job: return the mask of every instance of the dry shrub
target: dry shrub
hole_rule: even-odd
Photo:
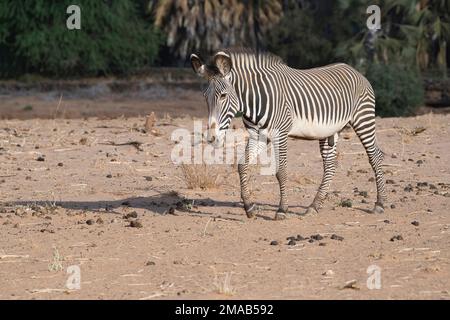
[[[218,181],[219,175],[216,169],[212,166],[204,164],[182,164],[181,167],[182,172],[182,176],[185,181],[188,188],[190,189],[194,189],[198,188],[203,189],[210,189],[218,187]]]
[[[226,273],[223,281],[218,280],[217,275],[215,276],[214,283],[213,283],[215,287],[217,293],[229,296],[233,296],[236,292],[235,287],[234,289],[231,285],[231,273]]]

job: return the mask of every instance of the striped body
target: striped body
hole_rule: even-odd
[[[374,103],[374,96],[372,88],[366,79],[358,72],[346,64],[337,64],[306,70],[291,69],[276,57],[246,53],[231,54],[234,68],[231,73],[230,80],[234,86],[244,113],[244,119],[247,126],[257,128],[281,128],[287,130],[289,136],[311,140],[327,138],[340,131],[351,120],[357,106],[360,107],[362,99],[367,99]],[[281,119],[276,116],[277,112],[285,115]]]

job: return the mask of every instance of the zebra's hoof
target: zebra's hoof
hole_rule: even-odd
[[[249,205],[244,205],[245,210],[248,218],[254,218],[257,211],[257,206],[253,203]]]
[[[281,220],[285,220],[287,216],[286,217],[286,213],[281,211],[277,211],[275,215],[274,220],[278,221]]]
[[[374,209],[372,211],[373,213],[378,214],[383,214],[384,212],[384,208],[383,206],[379,204],[375,204]]]
[[[311,206],[306,210],[305,216],[306,215],[317,215],[318,213],[317,209],[315,207]]]

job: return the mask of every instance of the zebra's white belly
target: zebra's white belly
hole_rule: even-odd
[[[331,136],[342,129],[346,124],[345,122],[334,124],[319,123],[315,121],[313,122],[300,118],[294,119],[292,127],[288,134],[289,136],[298,138],[307,139],[323,139]]]

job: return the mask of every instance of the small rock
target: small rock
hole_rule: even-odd
[[[319,241],[323,239],[323,235],[322,237],[320,234],[314,234],[316,235],[311,235],[310,239],[311,237],[311,239]]]
[[[153,266],[157,264],[153,261],[147,261],[145,265],[148,266]]]
[[[296,235],[298,236],[294,239],[297,241],[302,241],[308,239],[303,237],[300,235]]]
[[[394,184],[395,183],[394,180],[390,179],[387,179],[386,182],[386,184]]]
[[[36,160],[41,162],[45,161],[45,157],[43,156],[39,156]]]
[[[330,238],[334,240],[341,241],[345,240],[344,239],[344,237],[334,234],[330,237]]]
[[[335,274],[333,270],[328,270],[324,272],[323,271],[322,275],[327,276],[333,276]]]
[[[411,184],[408,184],[404,189],[404,191],[408,192],[412,192],[413,190],[413,188]]]
[[[270,246],[271,245],[275,246],[279,244],[278,241],[274,240],[270,242]]]
[[[395,209],[396,208],[395,204],[391,204],[390,207],[391,209]]]
[[[292,239],[288,242],[289,247],[290,246],[292,246],[296,245],[296,241]]]
[[[134,211],[125,215],[125,219],[136,218],[138,217],[138,215],[136,211]]]
[[[97,224],[103,224],[104,222],[102,218],[100,216],[96,221]]]
[[[131,221],[129,225],[130,227],[137,228],[141,228],[143,227],[142,223],[138,220],[133,220],[135,221]]]
[[[105,177],[108,178],[112,178],[112,174],[109,174]]]
[[[419,226],[419,222],[417,221],[412,221],[411,224],[415,226]]]
[[[61,162],[60,162],[56,165],[59,167],[63,167],[64,164]]]
[[[90,219],[86,221],[86,224],[91,225],[95,224],[95,221],[92,219]]]
[[[357,290],[361,289],[357,286],[357,280],[351,280],[347,282],[346,282],[342,288],[343,289],[352,289]]]
[[[395,235],[397,236],[393,236],[390,240],[391,241],[399,240],[403,240],[403,237],[400,235]]]

